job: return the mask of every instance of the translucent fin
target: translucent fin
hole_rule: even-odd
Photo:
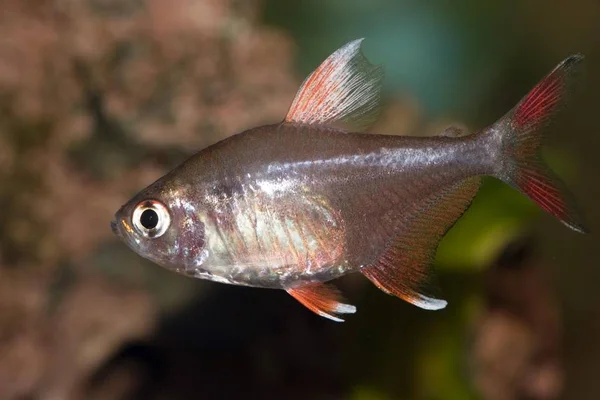
[[[584,59],[583,55],[578,54],[569,57],[564,60],[529,92],[518,104],[513,111],[513,120],[516,129],[521,136],[528,136],[532,139],[530,131],[537,131],[549,122],[554,115],[560,108],[564,104],[579,66]]]
[[[451,126],[447,128],[441,133],[437,136],[449,137],[456,138],[466,136],[469,134],[464,130],[458,127],[454,126]]]
[[[480,179],[475,177],[466,180],[428,199],[421,209],[408,216],[403,224],[397,229],[397,235],[391,242],[384,254],[374,264],[361,269],[362,274],[372,281],[378,288],[387,293],[398,297],[418,307],[429,310],[436,310],[441,309],[448,305],[446,301],[426,296],[420,293],[423,284],[427,282],[430,268],[435,256],[436,249],[442,238],[469,206],[479,187]]]
[[[364,129],[374,122],[379,112],[383,71],[381,67],[370,64],[361,52],[361,43],[364,39],[358,39],[347,44],[332,54],[313,72],[305,80],[299,90],[285,118],[285,122],[292,122],[310,124],[334,124],[340,122],[355,129]]]
[[[337,322],[345,321],[337,316],[340,314],[349,314],[357,312],[355,306],[343,303],[344,299],[339,291],[335,286],[321,283],[311,283],[306,285],[285,290],[302,304],[309,309],[319,315]]]
[[[566,59],[541,81],[520,101],[518,105],[495,124],[491,132],[498,131],[501,136],[502,150],[508,160],[496,175],[531,198],[540,208],[557,218],[571,229],[583,233],[587,231],[582,215],[579,211],[571,194],[564,183],[547,167],[541,156],[543,129],[565,102],[577,67],[584,58],[580,55],[575,55]]]

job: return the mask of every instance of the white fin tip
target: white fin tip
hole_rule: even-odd
[[[330,314],[320,311],[318,311],[317,314],[321,316],[329,319],[336,322],[344,322],[344,320],[340,318],[334,316]]]
[[[419,295],[419,297],[411,301],[412,304],[420,308],[427,310],[439,310],[445,308],[447,305],[447,301],[433,298],[422,295]]]
[[[352,305],[339,303],[336,307],[334,311],[335,313],[348,314],[352,314],[356,312],[356,307]]]

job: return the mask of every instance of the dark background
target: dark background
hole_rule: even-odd
[[[224,398],[385,400],[390,399],[600,399],[600,272],[597,256],[600,215],[598,208],[600,71],[600,2],[593,0],[450,1],[368,0],[3,0],[0,6],[0,399],[201,399]],[[548,132],[547,160],[572,189],[588,219],[592,234],[584,236],[571,232],[518,193],[493,179],[487,180],[472,207],[441,244],[436,263],[438,286],[450,305],[441,312],[426,312],[382,293],[360,276],[348,276],[336,282],[359,311],[340,325],[314,315],[283,292],[235,287],[180,277],[139,258],[111,235],[109,222],[117,208],[137,192],[196,151],[245,128],[281,120],[303,78],[340,45],[363,36],[366,57],[386,67],[384,110],[374,132],[429,136],[454,123],[475,132],[499,118],[561,60],[578,51],[587,56],[579,93]]]

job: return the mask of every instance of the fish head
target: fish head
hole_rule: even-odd
[[[139,193],[119,209],[111,223],[111,227],[114,233],[134,251],[141,256],[175,272],[184,273],[198,269],[207,258],[207,252],[205,248],[205,229],[202,206],[191,200],[191,192],[184,186],[180,186],[171,182],[158,181]]]

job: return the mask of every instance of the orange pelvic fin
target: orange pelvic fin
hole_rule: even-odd
[[[340,314],[349,314],[357,312],[355,306],[343,303],[344,299],[339,291],[335,286],[321,283],[311,283],[306,285],[285,290],[297,300],[309,309],[319,315],[337,322],[345,321],[337,316]]]

